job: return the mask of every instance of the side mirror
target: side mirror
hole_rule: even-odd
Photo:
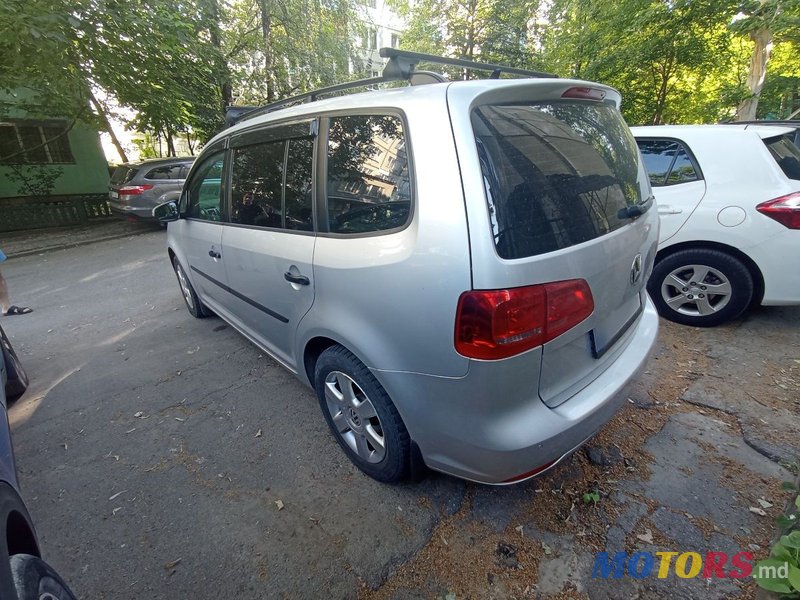
[[[152,210],[152,216],[156,218],[159,222],[165,223],[178,220],[179,218],[179,210],[177,202],[174,199],[155,206]]]

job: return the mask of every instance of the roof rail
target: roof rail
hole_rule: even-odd
[[[557,78],[557,75],[505,66],[444,57],[408,51],[383,46],[379,52],[381,57],[388,59],[381,76],[347,82],[310,91],[259,107],[231,106],[226,107],[225,123],[227,127],[299,102],[316,100],[321,96],[351,89],[398,81],[407,81],[413,85],[448,81],[440,74],[416,69],[417,64],[424,62],[459,67],[469,70],[491,71],[490,78],[498,79],[502,73],[539,78]]]

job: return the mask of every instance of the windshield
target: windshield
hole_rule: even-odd
[[[138,168],[124,165],[116,168],[111,178],[111,184],[116,185],[122,185],[132,180],[138,172]]]
[[[616,107],[610,104],[579,102],[556,102],[524,105],[490,105],[475,109],[472,114],[472,124],[476,139],[495,243],[499,256],[510,259],[532,256],[553,251],[600,237],[630,222],[624,213],[628,207],[642,203],[650,196],[649,184],[639,161],[639,152],[632,136]]]

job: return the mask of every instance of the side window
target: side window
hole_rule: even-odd
[[[186,217],[210,221],[222,221],[223,217],[222,198],[222,175],[224,160],[224,152],[220,151],[208,157],[195,173],[188,187]]]
[[[253,225],[265,227],[281,228],[283,220],[282,201],[282,188],[286,146],[286,141],[277,141],[236,148],[234,152],[232,175],[232,191],[231,222],[246,225]]]
[[[688,154],[684,148],[681,146],[677,153],[671,170],[667,178],[667,185],[673,184],[684,183],[698,180],[699,178],[694,166]]]
[[[327,211],[329,232],[344,234],[359,234],[394,229],[405,225],[411,213],[411,186],[403,125],[399,117],[386,115],[371,115],[367,116],[343,116],[330,118],[327,155]]]
[[[637,142],[652,186],[662,186],[666,184],[667,178],[678,147],[677,143],[665,140],[638,140]]]
[[[181,165],[165,165],[167,166],[158,167],[149,171],[145,176],[146,179],[153,180],[173,180],[178,179],[181,169]]]
[[[652,186],[661,186],[685,183],[698,180],[700,177],[686,149],[678,142],[670,140],[638,140],[637,142]]]

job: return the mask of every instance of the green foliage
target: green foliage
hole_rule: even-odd
[[[760,588],[783,595],[781,597],[788,599],[800,599],[800,529],[797,522],[795,511],[789,513],[778,520],[779,525],[786,535],[782,535],[772,548],[769,557],[757,562],[752,575]],[[800,494],[795,499],[795,508],[800,511]]]
[[[18,185],[17,195],[29,197],[36,199],[46,199],[52,192],[56,182],[63,173],[63,168],[49,165],[13,165],[6,165],[10,170],[6,175],[9,181]]]
[[[583,494],[583,502],[586,504],[591,504],[595,505],[600,502],[601,497],[597,490],[592,490]]]

